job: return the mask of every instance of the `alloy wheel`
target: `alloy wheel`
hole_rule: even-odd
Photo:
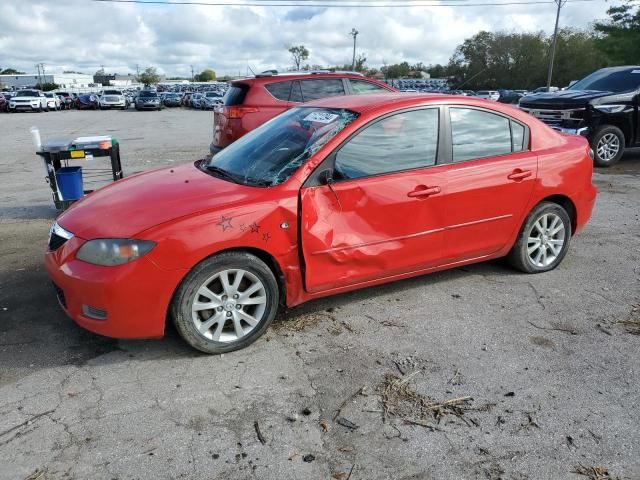
[[[618,153],[620,149],[620,140],[616,134],[612,133],[608,133],[603,135],[598,142],[596,149],[597,149],[597,154],[600,159],[606,162],[610,161],[615,158]]]
[[[553,213],[545,213],[538,218],[534,223],[527,240],[527,253],[531,262],[538,267],[546,267],[552,264],[558,257],[562,251],[565,241],[565,227],[561,218],[557,215]]]
[[[219,272],[208,278],[195,293],[192,303],[192,318],[194,325],[200,334],[206,338],[215,342],[228,343],[237,341],[250,333],[262,321],[267,305],[267,299],[265,287],[260,279],[249,271],[241,269],[228,269]]]

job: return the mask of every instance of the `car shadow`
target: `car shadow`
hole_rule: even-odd
[[[160,358],[190,358],[204,355],[188,346],[179,336],[170,321],[164,338],[159,340],[117,340],[96,335],[77,326],[61,309],[50,281],[42,265],[33,265],[30,267],[0,274],[0,288],[3,293],[0,306],[0,362],[9,376],[15,373],[68,365],[82,366],[100,357],[100,363],[112,363],[154,360]],[[498,260],[444,271],[312,301],[299,307],[283,311],[275,322],[283,322],[303,314],[323,311],[332,307],[340,307],[355,302],[362,302],[378,296],[399,294],[405,291],[454,280],[469,274],[484,275],[511,275],[518,274]]]

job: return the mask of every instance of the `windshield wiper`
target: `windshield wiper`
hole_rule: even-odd
[[[213,165],[205,165],[205,169],[210,172],[221,178],[229,180],[235,183],[241,183],[236,176],[221,168]]]

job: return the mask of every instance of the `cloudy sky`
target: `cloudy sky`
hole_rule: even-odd
[[[295,3],[303,6],[256,7],[248,6],[146,5],[130,3],[99,3],[88,0],[0,0],[0,68],[12,67],[32,73],[36,63],[44,63],[48,71],[77,70],[93,74],[102,64],[108,72],[128,73],[135,72],[136,67],[156,66],[160,71],[169,75],[190,76],[191,64],[197,72],[212,67],[219,75],[247,73],[247,64],[256,71],[272,68],[282,69],[290,65],[287,46],[303,44],[310,50],[309,64],[328,65],[348,63],[351,59],[352,39],[348,32],[354,27],[359,31],[357,51],[365,54],[370,66],[406,61],[427,63],[446,63],[457,45],[480,30],[534,31],[554,29],[555,4],[540,4],[473,7],[467,3],[519,2],[527,0],[422,0],[421,3],[457,4],[455,7],[441,6],[366,8],[311,7],[309,1]],[[582,1],[569,0],[561,14],[561,25],[585,28],[596,19],[605,17],[610,4],[603,0]],[[237,3],[243,0],[224,0]],[[211,3],[216,0],[200,0]]]

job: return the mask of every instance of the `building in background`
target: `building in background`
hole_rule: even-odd
[[[88,74],[74,73],[48,74],[27,74],[5,75],[0,75],[0,84],[7,88],[16,89],[34,87],[39,84],[48,84],[53,83],[58,85],[62,89],[83,89],[90,88],[93,84],[93,76]]]
[[[126,87],[139,85],[136,79],[135,75],[130,74],[126,75],[112,74],[105,74],[101,75],[93,75],[93,83],[99,84],[103,86]]]

